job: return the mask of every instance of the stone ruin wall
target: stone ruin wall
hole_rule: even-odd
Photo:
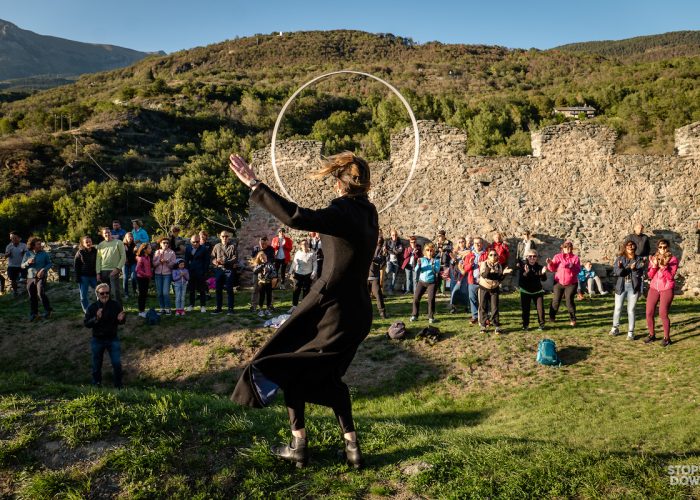
[[[572,122],[544,128],[532,135],[533,157],[470,157],[466,153],[467,136],[463,131],[430,121],[420,121],[419,125],[421,140],[419,161],[413,180],[398,203],[380,215],[380,224],[387,236],[390,228],[397,228],[405,239],[412,233],[432,240],[439,229],[445,229],[449,238],[454,241],[458,235],[481,235],[490,241],[493,230],[503,232],[513,252],[524,228],[530,229],[544,258],[554,255],[563,239],[571,239],[582,261],[591,260],[599,274],[607,276],[620,243],[638,220],[644,224],[653,244],[662,236],[670,240],[674,254],[679,256],[678,289],[690,295],[700,296],[700,247],[698,228],[700,217],[700,122],[676,130],[676,156],[616,155],[614,149],[616,134],[607,127],[585,122]],[[293,198],[303,206],[322,207],[333,198],[332,181],[311,181],[306,174],[317,166],[322,144],[311,141],[296,141],[277,144],[277,156],[280,175]],[[373,164],[371,198],[380,210],[406,180],[413,155],[412,128],[391,138],[391,160]],[[281,223],[252,203],[248,218],[238,234],[242,256],[246,256],[261,234],[273,236]],[[277,190],[268,149],[254,152],[253,165],[261,179]],[[302,235],[292,230],[295,239]]]

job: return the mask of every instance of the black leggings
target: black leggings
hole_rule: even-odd
[[[189,305],[194,307],[196,295],[199,291],[199,301],[201,307],[206,307],[206,300],[208,289],[206,281],[204,275],[192,274],[189,282],[187,288],[189,292]]]
[[[139,312],[144,312],[150,283],[150,278],[137,277],[138,289],[138,308]]]
[[[339,396],[337,405],[332,408],[343,433],[355,432],[355,428],[352,416],[352,410],[349,390],[343,382],[339,389],[343,391]],[[300,430],[305,428],[305,402],[303,398],[294,396],[290,391],[284,391],[284,397],[292,430]]]
[[[258,305],[261,309],[265,301],[267,306],[268,310],[270,309],[272,300],[272,284],[268,282],[269,283],[260,283],[256,286],[258,286]]]
[[[295,287],[293,292],[292,303],[293,307],[298,305],[300,295],[304,297],[309,293],[311,285],[311,274],[304,275],[300,274],[294,273],[295,283]]]
[[[415,284],[415,289],[413,303],[412,316],[418,317],[420,301],[424,293],[427,291],[428,311],[428,318],[433,319],[434,317],[435,303],[435,299],[438,283],[427,283],[420,281]]]
[[[565,286],[555,282],[553,289],[553,296],[549,311],[550,320],[554,321],[561,302],[562,296],[564,296],[570,319],[572,321],[576,321],[576,306],[574,298],[577,288],[577,283]]]
[[[274,264],[275,270],[280,281],[280,284],[284,284],[286,279],[287,264],[284,259],[274,259]]]
[[[520,292],[521,307],[522,315],[522,321],[523,327],[528,328],[530,321],[530,315],[531,305],[534,301],[536,307],[539,326],[544,326],[545,322],[543,293],[535,294],[529,294]]]

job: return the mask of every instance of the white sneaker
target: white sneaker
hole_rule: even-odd
[[[206,313],[207,311],[206,307],[202,306],[200,309],[201,314],[202,313]]]
[[[600,291],[600,295],[606,295],[610,292],[606,291],[602,291],[601,293]]]
[[[628,332],[627,337],[628,340],[633,341],[635,340],[635,337],[633,332]]]
[[[142,318],[146,318],[146,312],[144,311],[138,313],[138,316]]]
[[[414,322],[416,321],[416,317],[415,316],[411,316],[409,319],[410,322]]]
[[[261,310],[256,314],[261,318],[265,317],[265,312],[262,310]]]
[[[269,318],[270,317],[272,317],[272,312],[268,309],[266,309],[265,312],[265,316]]]
[[[295,311],[296,307],[297,306],[293,306],[288,310],[287,314],[291,314]]]
[[[612,327],[610,334],[611,336],[615,336],[619,335],[619,331],[618,327]]]
[[[193,308],[192,306],[187,306],[185,309],[186,312],[192,312]]]

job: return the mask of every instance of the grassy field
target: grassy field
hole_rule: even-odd
[[[237,295],[236,316],[213,316],[196,312],[183,318],[165,317],[159,326],[149,327],[131,313],[121,334],[126,390],[112,391],[109,360],[104,367],[106,389],[90,387],[90,331],[83,326],[75,287],[53,283],[49,295],[57,312],[51,319],[29,324],[27,299],[0,298],[0,496],[22,498],[230,498],[234,497],[431,498],[700,498],[700,486],[672,485],[668,465],[700,465],[700,384],[700,302],[676,297],[671,314],[674,344],[668,348],[641,342],[647,330],[639,320],[635,342],[609,336],[613,300],[608,296],[579,303],[579,325],[569,328],[565,312],[543,332],[521,332],[517,295],[504,295],[502,303],[505,336],[484,335],[468,323],[465,313],[447,314],[446,298],[439,299],[437,325],[445,338],[433,346],[414,337],[427,323],[425,315],[409,325],[410,299],[401,295],[387,298],[388,320],[376,320],[345,379],[352,387],[355,415],[368,467],[354,472],[336,458],[341,439],[331,410],[311,405],[307,421],[312,457],[309,468],[299,470],[268,455],[268,445],[287,439],[286,413],[280,403],[264,410],[243,409],[227,400],[242,366],[271,333],[247,308],[248,293]],[[545,368],[534,363],[538,339],[554,338],[564,363],[560,368]],[[402,341],[389,341],[383,333],[397,317],[407,322],[410,336]],[[275,299],[282,310],[290,306],[290,292],[280,292]],[[127,311],[134,313],[135,302],[127,302]]]

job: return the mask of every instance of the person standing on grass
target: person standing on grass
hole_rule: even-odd
[[[104,240],[97,245],[96,271],[98,282],[108,283],[114,299],[121,304],[122,299],[120,278],[122,270],[126,262],[126,254],[124,245],[122,241],[112,237],[110,229],[104,226],[101,231]]]
[[[89,301],[89,288],[96,289],[97,283],[96,261],[97,257],[97,250],[93,245],[91,237],[86,235],[81,238],[79,248],[74,257],[74,268],[76,277],[79,287],[80,300],[83,313],[85,313],[90,304]]]
[[[440,272],[438,276],[438,283],[439,292],[442,297],[445,294],[446,282],[449,277],[450,264],[453,247],[453,243],[447,239],[445,230],[439,230],[437,235],[435,247],[436,257],[440,263]]]
[[[250,257],[255,260],[259,252],[264,252],[267,257],[267,262],[274,263],[275,252],[269,244],[268,238],[265,236],[261,236],[258,241],[258,245],[254,246]],[[257,280],[259,276],[259,273],[253,273],[253,283],[251,295],[250,309],[253,313],[257,310],[258,296],[260,289],[257,285]]]
[[[256,285],[259,289],[257,294],[258,298],[258,317],[272,317],[272,296],[273,280],[277,279],[277,275],[274,263],[274,258],[268,258],[267,252],[259,251],[253,259],[251,263],[253,270]],[[263,303],[267,308],[263,311]]]
[[[156,291],[160,313],[169,315],[171,314],[170,303],[170,291],[172,279],[172,269],[177,259],[175,253],[170,247],[170,239],[166,237],[161,237],[158,242],[160,247],[153,255],[153,261]]]
[[[190,279],[188,284],[189,296],[189,304],[186,308],[187,313],[192,311],[195,306],[195,302],[196,294],[199,293],[200,305],[200,311],[206,314],[207,285],[205,280],[209,265],[209,256],[206,248],[201,245],[199,234],[195,233],[190,239],[190,243],[185,250],[185,264],[190,274]]]
[[[520,296],[523,331],[529,330],[531,304],[534,302],[536,308],[539,327],[539,330],[543,330],[545,324],[544,301],[544,290],[542,284],[546,279],[546,268],[540,265],[537,261],[538,256],[536,250],[532,248],[525,254],[525,261],[518,260],[518,281]]]
[[[84,326],[92,329],[93,334],[91,343],[92,357],[92,384],[100,388],[102,381],[102,367],[105,350],[109,353],[114,375],[114,386],[122,389],[122,370],[120,346],[120,341],[118,337],[118,326],[125,324],[126,315],[121,304],[114,300],[110,299],[109,285],[102,283],[96,287],[97,301],[90,305],[85,313],[84,320]]]
[[[287,267],[291,259],[291,251],[293,247],[293,241],[290,237],[286,236],[286,228],[280,228],[277,233],[277,236],[273,237],[271,244],[272,247],[275,252],[275,258],[274,262],[280,283],[279,288],[284,290],[286,279]]]
[[[395,290],[396,280],[400,265],[403,258],[404,247],[396,229],[392,229],[390,232],[390,239],[386,241],[386,251],[387,255],[386,274],[389,280],[389,290],[392,294]]]
[[[21,276],[26,277],[27,271],[21,267],[24,256],[27,251],[27,245],[21,241],[21,238],[17,232],[13,231],[10,234],[10,242],[5,249],[5,256],[7,259],[7,276],[15,298],[19,296],[19,280]]]
[[[292,268],[295,284],[292,300],[292,306],[289,311],[290,315],[295,310],[299,302],[299,296],[305,297],[309,293],[312,281],[316,278],[317,269],[316,264],[316,255],[310,248],[307,239],[302,239],[298,242],[301,247],[295,254],[292,260]]]
[[[234,314],[234,280],[238,265],[238,258],[237,247],[231,240],[231,234],[225,230],[220,233],[220,242],[215,245],[211,254],[211,261],[215,269],[216,291],[216,309],[211,314],[218,314],[222,312],[223,300],[223,291],[226,290],[227,294],[228,315]]]
[[[463,261],[469,252],[466,238],[462,236],[457,239],[457,246],[452,252],[450,256],[450,275],[451,283],[450,296],[449,311],[452,315],[457,312],[457,300],[459,296],[466,297],[466,306],[469,302],[468,297],[468,283],[467,274],[464,272]]]
[[[503,333],[500,324],[499,302],[500,290],[500,286],[505,276],[511,273],[513,269],[503,267],[499,260],[499,254],[494,248],[488,251],[486,260],[480,262],[479,267],[479,318],[480,332],[485,333],[488,320],[490,324],[495,325],[495,334]]]
[[[644,343],[648,343],[656,340],[655,329],[656,306],[659,305],[659,315],[662,321],[664,336],[662,343],[664,347],[671,345],[669,312],[674,295],[675,277],[678,267],[678,259],[670,251],[670,244],[668,240],[662,239],[658,241],[656,253],[649,258],[648,276],[650,280],[646,306],[646,318],[649,335]]]
[[[233,400],[241,404],[256,407],[267,406],[277,387],[283,391],[292,431],[292,442],[286,446],[275,446],[271,450],[274,455],[293,462],[299,467],[305,466],[309,459],[305,422],[305,403],[310,402],[332,408],[343,433],[345,462],[356,468],[362,467],[363,461],[352,416],[352,406],[349,389],[342,380],[360,344],[368,335],[372,322],[372,306],[367,287],[367,272],[375,250],[379,231],[377,209],[367,198],[370,187],[370,168],[366,161],[348,152],[324,158],[316,178],[334,175],[337,197],[325,208],[319,210],[305,209],[283,198],[255,178],[255,173],[240,156],[231,155],[231,168],[242,182],[253,189],[251,200],[263,207],[283,223],[295,229],[321,232],[326,263],[323,273],[292,315],[266,343],[243,372],[234,392]]]
[[[142,243],[139,247],[136,253],[137,259],[136,273],[138,288],[138,306],[139,316],[145,318],[146,314],[145,310],[150,282],[153,277],[153,271],[151,258],[152,246],[148,243]]]
[[[635,320],[635,306],[641,291],[641,284],[645,266],[644,259],[636,255],[636,243],[630,239],[623,243],[623,248],[613,264],[613,273],[617,278],[614,290],[615,292],[615,303],[613,317],[613,323],[610,335],[614,336],[619,335],[620,318],[622,308],[625,298],[627,299],[628,333],[626,338],[631,341],[635,340],[634,334]]]
[[[428,321],[430,325],[435,322],[434,314],[435,310],[435,298],[438,284],[440,268],[440,261],[434,257],[435,253],[435,246],[432,242],[426,244],[423,249],[424,256],[419,259],[415,266],[415,277],[416,283],[413,301],[412,314],[410,318],[411,322],[416,321],[419,314],[420,302],[423,294],[427,292],[428,312]]]
[[[414,289],[414,270],[415,266],[422,255],[421,245],[418,245],[416,235],[409,236],[409,246],[404,249],[403,260],[401,267],[405,273],[405,283],[404,294],[412,294]]]
[[[570,240],[566,240],[561,247],[561,253],[557,254],[551,259],[546,259],[548,271],[555,273],[554,278],[553,296],[549,311],[550,322],[554,322],[561,302],[562,296],[564,296],[569,315],[571,327],[576,325],[576,306],[574,298],[576,293],[578,281],[578,274],[581,268],[579,257],[573,253],[573,244]]]
[[[50,255],[43,250],[41,238],[33,237],[28,240],[28,249],[25,253],[21,265],[22,268],[27,270],[27,288],[30,299],[30,321],[35,321],[38,317],[38,303],[40,299],[44,309],[43,318],[48,319],[53,311],[46,293],[46,286],[48,273],[52,266]]]
[[[319,234],[317,232],[311,231],[309,234],[309,242],[310,248],[314,251],[316,255],[317,269],[317,276],[320,276],[322,273],[324,257],[323,253],[322,244]]]
[[[380,281],[381,270],[387,262],[387,256],[388,250],[381,235],[378,239],[377,246],[374,253],[373,259],[370,265],[368,277],[368,287],[371,294],[373,294],[376,300],[379,313],[381,318],[386,318],[384,298],[382,287]]]
[[[468,290],[471,315],[470,323],[473,325],[478,323],[478,317],[479,305],[478,296],[479,284],[478,286],[480,272],[479,268],[480,262],[486,260],[487,256],[487,252],[484,248],[484,243],[481,237],[476,236],[473,240],[473,245],[471,249],[465,256],[463,262],[463,269],[467,277]]]
[[[175,294],[175,307],[177,316],[185,316],[185,297],[188,283],[190,279],[189,271],[186,267],[184,259],[178,258],[175,262],[172,274],[172,281]]]
[[[137,248],[136,244],[134,240],[133,233],[129,232],[123,236],[123,241],[126,257],[126,261],[123,270],[123,280],[124,296],[127,300],[130,295],[129,290],[131,287],[134,297],[137,293],[137,285],[135,272],[136,264],[136,256],[135,252]]]

